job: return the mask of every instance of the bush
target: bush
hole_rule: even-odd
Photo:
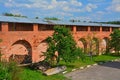
[[[74,51],[74,55],[75,53],[78,57],[79,58],[80,58],[83,62],[86,56],[82,49],[79,47],[75,49],[77,50]]]
[[[47,52],[44,53],[46,57],[46,61],[50,63],[51,64],[55,63],[53,62],[54,58],[56,58],[56,62],[55,65],[59,65],[60,59],[61,59],[67,63],[69,62],[73,62],[76,58],[78,55],[74,52],[76,52],[76,43],[74,39],[70,30],[71,29],[69,29],[64,26],[55,26],[54,28],[54,32],[52,36],[48,37],[46,40],[48,44],[49,47],[47,48]],[[57,52],[57,55],[55,55],[55,52]]]
[[[1,61],[0,64],[0,80],[20,80],[20,74],[19,76],[20,72],[20,68],[13,62],[9,62]]]

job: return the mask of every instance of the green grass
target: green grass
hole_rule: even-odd
[[[98,56],[94,56],[92,62],[90,58],[91,57],[85,57],[87,58],[83,61],[79,60],[81,59],[74,61],[76,62],[71,63],[67,63],[67,65],[65,62],[61,61],[60,64],[60,65],[64,65],[67,66],[67,70],[68,72],[75,68],[79,68],[79,67],[88,65],[93,64],[99,62],[110,61],[111,60],[118,59],[119,58],[120,60],[120,56],[106,55],[102,55]],[[69,80],[62,75],[64,74],[58,74],[50,76],[46,76],[41,73],[40,71],[32,70],[31,70],[27,68],[23,68],[23,70],[21,74],[21,80]]]
[[[23,70],[21,74],[21,80],[69,80],[62,75],[63,74],[58,74],[50,76],[47,76],[43,75],[40,71],[32,70],[28,69],[30,68],[23,68]]]
[[[89,65],[96,63],[108,61],[112,60],[117,59],[119,58],[120,60],[120,56],[108,55],[102,55],[98,56],[93,56],[92,61],[90,57],[85,57],[87,58],[83,61],[79,59],[72,63],[65,64],[67,63],[63,62],[62,60],[60,64],[62,65],[66,65],[67,67],[67,71],[70,71],[75,68],[78,68]]]

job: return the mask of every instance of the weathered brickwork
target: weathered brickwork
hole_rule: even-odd
[[[44,60],[43,52],[45,52],[47,48],[47,42],[46,44],[45,39],[49,36],[51,36],[53,32],[52,27],[55,25],[48,25],[47,27],[45,23],[44,25],[38,24],[34,24],[20,23],[15,26],[11,23],[7,23],[1,22],[0,25],[0,39],[2,39],[2,42],[0,44],[1,50],[3,55],[2,58],[8,60],[8,61],[14,59],[15,59],[19,62],[20,61],[20,63],[35,62],[41,61]],[[79,29],[77,28],[81,26],[70,26],[68,27],[71,27],[72,33],[75,40],[77,44],[77,46],[79,46],[85,50],[88,46],[87,42],[88,44],[87,35],[92,36],[97,39],[95,47],[98,43],[99,47],[98,48],[100,54],[105,50],[107,45],[107,41],[110,37],[109,36],[113,30],[112,27],[108,27],[109,29],[108,31],[102,27],[100,25],[99,29],[95,29],[96,30],[95,32],[93,28],[92,31],[91,28],[95,26],[82,26],[80,27],[83,29]],[[28,26],[32,26],[29,28],[30,27],[25,27],[25,25]],[[19,59],[17,58],[21,58],[21,60],[17,60]],[[86,27],[86,29],[83,28]],[[21,57],[22,56],[24,57]],[[22,62],[23,61],[25,62]]]

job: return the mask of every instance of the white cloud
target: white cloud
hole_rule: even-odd
[[[14,0],[9,0],[7,1],[12,2]]]
[[[71,4],[75,6],[82,6],[82,3],[77,1],[78,0],[71,0]]]
[[[107,0],[89,0],[87,1],[98,3],[106,1]]]
[[[111,6],[108,7],[107,10],[111,10],[116,12],[120,12],[120,0],[112,0]]]
[[[86,7],[86,10],[89,12],[93,11],[91,10],[97,8],[97,6],[93,4],[89,3]]]
[[[5,5],[5,6],[9,7],[13,7],[26,10],[28,9],[30,10],[31,8],[31,11],[35,11],[34,10],[36,11],[33,13],[34,12],[30,12],[34,14],[34,15],[41,16],[49,16],[47,17],[52,16],[65,17],[65,16],[69,17],[68,16],[70,17],[73,16],[75,17],[74,13],[79,14],[77,13],[81,14],[83,12],[92,12],[93,10],[94,9],[98,7],[94,4],[88,3],[83,5],[81,1],[75,0],[28,0],[25,2],[20,2],[19,0],[19,2],[16,0],[9,0],[9,1],[4,3]],[[82,20],[89,20],[92,18],[87,17],[83,16],[85,17],[78,17]],[[19,13],[20,11],[20,10],[18,11],[12,11],[15,13]],[[24,11],[23,13],[25,13]]]
[[[14,1],[10,0],[10,1],[5,3],[5,6],[10,7],[19,7],[32,8],[40,8],[44,10],[45,8],[45,10],[54,9],[60,9],[64,11],[67,10],[65,11],[69,11],[73,10],[73,8],[71,7],[80,6],[78,7],[82,6],[82,3],[77,1],[78,0],[64,1],[66,0],[62,1],[64,0],[59,1],[55,0],[47,1],[49,0],[27,0],[31,3],[27,4],[29,3],[18,3]],[[76,10],[74,9],[74,11],[79,11],[78,9]]]

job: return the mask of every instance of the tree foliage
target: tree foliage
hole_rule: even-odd
[[[85,39],[86,39],[88,45],[86,46],[88,46],[87,49],[87,53],[91,53],[90,52],[95,55],[97,55],[99,52],[98,48],[99,50],[99,45],[98,38],[96,38],[95,34],[96,36],[96,33],[92,33],[88,35],[87,35]]]
[[[50,37],[48,37],[46,41],[47,41],[49,46],[46,53],[47,56],[46,57],[47,60],[51,61],[53,57],[56,58],[57,62],[57,65],[59,63],[60,59],[62,59],[66,62],[70,62],[74,61],[77,57],[78,55],[79,57],[79,52],[77,52],[81,49],[77,50],[75,49],[77,49],[76,44],[69,29],[63,26],[57,26],[53,28],[55,29],[53,30],[55,30],[52,36]],[[56,51],[58,54],[58,56],[56,55],[55,54]],[[82,52],[81,50],[80,54]]]
[[[56,20],[57,21],[61,19],[54,17],[47,17],[43,19],[50,20]]]
[[[120,21],[108,21],[110,22],[105,22],[108,24],[120,24]]]
[[[22,17],[27,18],[27,16],[24,16],[20,14],[16,14],[8,13],[3,13],[4,16],[11,16],[18,17]]]
[[[119,53],[120,49],[120,30],[114,30],[114,32],[110,34],[111,38],[110,43],[110,48],[114,49],[116,53]]]

